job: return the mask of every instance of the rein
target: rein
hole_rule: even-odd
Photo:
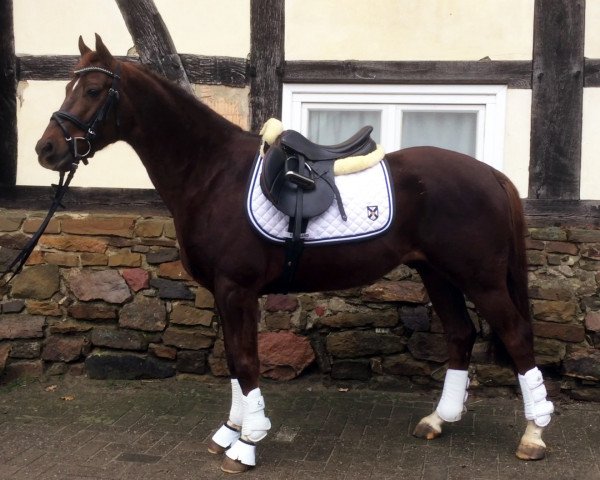
[[[104,68],[93,66],[87,67],[74,71],[75,76],[91,72],[101,72],[111,77],[113,81],[106,100],[89,121],[85,122],[68,112],[60,110],[53,113],[51,119],[55,120],[62,131],[66,142],[74,159],[65,180],[65,171],[61,171],[58,185],[52,185],[55,189],[53,201],[45,218],[38,229],[0,277],[1,278],[10,273],[10,278],[4,283],[7,284],[20,272],[30,256],[55,212],[59,207],[64,208],[62,200],[77,169],[80,161],[87,165],[87,158],[92,150],[92,142],[97,136],[97,127],[103,123],[110,111],[119,99],[118,83],[120,79],[120,63],[117,67],[116,74]],[[63,120],[67,120],[82,130],[86,132],[84,137],[75,137],[70,134]],[[83,153],[78,151],[77,141],[85,141],[88,149]],[[119,120],[117,116],[117,129],[119,126]]]

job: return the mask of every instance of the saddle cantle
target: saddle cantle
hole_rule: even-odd
[[[298,132],[291,130],[283,131],[276,140],[270,133],[263,135],[264,141],[260,151],[264,154],[262,174],[260,178],[260,187],[264,194],[281,212],[290,217],[289,228],[291,238],[286,244],[286,257],[284,273],[285,290],[289,287],[294,275],[303,247],[302,235],[305,233],[309,219],[321,215],[336,201],[341,218],[346,222],[347,218],[339,191],[335,184],[334,163],[337,159],[366,155],[376,150],[377,146],[370,136],[373,128],[367,125],[346,141],[336,145],[319,145],[309,140]]]

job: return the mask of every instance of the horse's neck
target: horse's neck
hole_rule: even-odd
[[[183,193],[191,189],[186,189],[186,185],[193,182],[196,186],[190,190],[201,189],[204,181],[211,178],[220,167],[214,160],[216,153],[223,150],[234,135],[244,134],[239,128],[226,120],[195,99],[181,92],[178,88],[167,81],[136,67],[131,66],[134,74],[124,81],[123,89],[125,96],[131,101],[131,125],[124,125],[123,137],[134,149],[144,164],[153,183],[170,210],[176,209],[179,203],[186,202]]]

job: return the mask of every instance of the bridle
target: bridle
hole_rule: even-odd
[[[118,102],[119,96],[120,64],[117,64],[116,72],[114,73],[107,69],[95,66],[89,66],[74,71],[74,75],[80,75],[92,72],[100,72],[105,74],[112,78],[112,83],[107,96],[104,102],[88,122],[86,122],[68,112],[61,110],[57,111],[52,114],[51,119],[55,120],[62,131],[71,153],[75,161],[72,166],[72,169],[76,169],[80,160],[87,165],[87,158],[92,151],[92,142],[97,136],[97,128],[104,122],[114,105]],[[75,137],[70,134],[63,120],[68,121],[86,133],[84,137]],[[78,146],[79,141],[84,141],[86,145],[85,152],[80,152]],[[120,125],[117,117],[117,127]]]
[[[38,229],[4,272],[0,273],[0,280],[7,274],[11,274],[6,283],[10,282],[22,269],[57,209],[60,207],[65,208],[61,203],[80,161],[87,165],[87,158],[92,152],[92,143],[97,136],[97,128],[104,122],[111,110],[115,106],[119,99],[120,64],[118,64],[115,73],[101,67],[93,66],[85,67],[74,71],[75,76],[93,72],[100,72],[112,77],[112,84],[109,90],[107,98],[88,122],[84,121],[68,112],[60,110],[53,113],[51,119],[55,120],[62,131],[74,160],[71,165],[67,178],[65,180],[65,171],[60,171],[59,185],[53,185],[55,189],[53,201],[45,218]],[[84,137],[75,137],[70,134],[63,120],[68,121],[86,133]],[[79,152],[77,144],[79,140],[87,143],[87,148],[85,152]],[[116,124],[119,129],[119,119],[117,114]]]

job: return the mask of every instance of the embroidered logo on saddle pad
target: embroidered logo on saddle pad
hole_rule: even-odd
[[[323,214],[310,219],[303,238],[305,244],[330,244],[367,239],[383,234],[391,224],[393,219],[393,193],[387,162],[383,160],[370,167],[355,173],[336,175],[335,181],[340,193],[348,221],[343,221],[335,201]],[[260,185],[260,179],[263,163],[263,157],[259,155],[256,160],[252,171],[247,198],[247,213],[252,225],[266,239],[283,244],[291,235],[289,231],[289,217],[277,209],[262,192]]]

